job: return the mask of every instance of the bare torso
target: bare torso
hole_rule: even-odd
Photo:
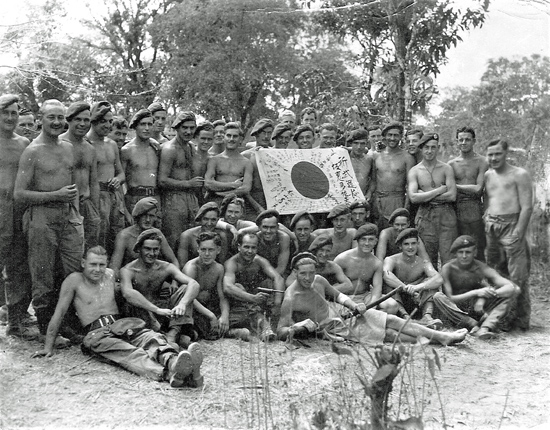
[[[131,279],[133,288],[144,296],[148,300],[152,303],[159,299],[162,287],[165,282],[171,282],[172,278],[168,271],[168,267],[170,263],[159,260],[156,261],[152,266],[148,267],[140,263],[140,260],[135,260],[124,267],[131,272]]]
[[[518,189],[517,174],[524,170],[510,165],[509,168],[504,174],[498,173],[492,169],[486,172],[485,176],[486,186],[485,184],[488,201],[488,213],[492,215],[515,214],[521,211],[520,201],[518,193]]]
[[[452,160],[448,163],[453,170],[456,184],[459,185],[475,185],[479,176],[481,171],[483,170],[483,174],[487,169],[487,164],[484,158],[477,154],[473,154],[473,156],[466,158],[461,155]],[[467,194],[464,193],[457,187],[457,200],[467,197],[472,198],[475,196],[471,193]],[[481,199],[481,193],[477,198]]]
[[[367,254],[365,257],[360,255],[357,249],[353,249],[343,253],[334,261],[341,266],[345,274],[350,280],[354,288],[354,294],[363,294],[370,291],[375,272],[379,269],[382,263],[372,254]]]
[[[162,153],[161,157],[163,162],[170,164],[170,169],[168,177],[177,180],[187,180],[194,176],[200,176],[198,175],[193,175],[192,169],[195,169],[194,161],[192,155],[193,154],[190,143],[186,143],[180,142],[177,138],[162,144]]]
[[[55,191],[74,183],[73,175],[74,171],[74,162],[73,147],[69,142],[60,140],[54,144],[46,144],[42,140],[40,136],[31,143],[23,153],[31,159],[34,167],[30,189],[37,191]]]
[[[92,166],[96,160],[95,149],[90,143],[85,140],[78,142],[69,140],[69,136],[63,135],[60,137],[70,142],[73,146],[74,162],[74,176],[76,185],[79,192],[79,197],[84,198],[90,197],[90,178]]]
[[[350,154],[350,159],[356,177],[358,181],[360,187],[364,194],[366,193],[371,177],[371,173],[373,161],[372,155],[366,154],[360,157],[356,157]]]
[[[405,193],[405,188],[407,180],[407,172],[414,163],[414,158],[407,152],[399,149],[392,151],[383,151],[375,154],[374,161],[376,176],[376,190],[380,192],[401,192]]]
[[[425,278],[424,261],[416,255],[414,261],[408,261],[404,259],[402,252],[389,257],[394,264],[393,274],[405,284],[414,284]]]
[[[121,161],[125,170],[126,180],[129,188],[142,186],[153,187],[157,187],[157,180],[159,160],[156,152],[152,147],[149,142],[138,141],[134,139],[121,149]]]
[[[104,140],[91,140],[93,146],[96,152],[98,181],[101,182],[109,182],[115,175],[115,171],[116,153],[118,148],[115,142],[107,138]]]
[[[25,138],[14,134],[13,138],[8,138],[0,137],[0,189],[5,191],[11,194],[13,191],[20,158],[23,152],[30,142]]]

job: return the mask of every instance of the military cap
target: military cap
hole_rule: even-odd
[[[454,253],[460,249],[474,246],[478,246],[475,240],[472,236],[466,235],[462,235],[457,238],[452,244],[450,250],[451,253]]]
[[[78,102],[72,103],[68,108],[65,116],[67,121],[70,121],[79,114],[87,110],[91,110],[91,106],[86,102],[80,101]]]
[[[158,238],[156,237],[162,238],[164,237],[162,233],[159,229],[155,228],[151,228],[144,231],[139,235],[133,248],[134,253],[138,253],[141,247],[146,240],[154,239]]]
[[[352,211],[355,209],[360,208],[364,208],[368,211],[370,210],[370,206],[368,202],[365,200],[357,200],[350,204],[349,208],[351,212]]]
[[[369,134],[368,136],[368,131],[363,129],[357,129],[352,131],[348,134],[347,141],[350,143],[359,140],[367,140],[368,142]]]
[[[304,259],[309,259],[313,260],[316,265],[317,263],[317,259],[314,255],[309,252],[301,252],[294,256],[291,261],[291,267],[293,270],[296,266],[298,262]]]
[[[92,122],[96,122],[103,118],[106,114],[112,111],[112,108],[110,103],[106,101],[101,101],[92,105],[91,112],[91,120]]]
[[[385,136],[388,131],[392,129],[399,129],[402,135],[404,132],[404,127],[402,123],[394,121],[395,122],[391,122],[385,125],[382,130],[382,136]]]
[[[370,223],[366,223],[357,229],[354,239],[354,240],[358,240],[365,236],[374,236],[378,237],[378,227],[374,224]]]
[[[196,123],[196,117],[194,113],[189,111],[183,111],[178,114],[172,124],[172,128],[177,129],[183,122],[190,121],[195,121]]]
[[[258,121],[257,121],[252,130],[250,134],[252,136],[254,136],[263,130],[270,127],[273,127],[273,123],[270,119],[266,118],[263,118]]]
[[[309,131],[313,133],[311,134],[315,134],[314,129],[308,124],[302,124],[297,127],[292,138],[296,142],[300,134],[301,134],[304,132]]]
[[[137,218],[142,215],[153,209],[158,209],[159,205],[158,201],[152,197],[146,197],[139,200],[134,207],[132,211],[132,217]]]
[[[351,212],[349,206],[346,204],[339,204],[335,206],[334,206],[328,214],[326,218],[328,220],[335,218],[341,215],[350,214]]]
[[[389,219],[389,223],[390,225],[393,224],[393,223],[397,217],[403,216],[408,218],[409,220],[410,218],[410,213],[407,209],[403,208],[396,208],[391,214]]]
[[[153,114],[156,112],[162,111],[166,111],[166,109],[161,103],[157,102],[154,102],[150,104],[147,109]]]
[[[19,116],[32,115],[34,116],[33,112],[26,108],[23,107],[19,109]]]
[[[220,210],[218,205],[214,202],[208,202],[199,208],[195,217],[195,222],[199,222],[205,214],[209,211],[216,211],[219,217]]]
[[[332,239],[330,236],[326,235],[322,234],[324,235],[317,236],[309,246],[308,249],[309,251],[314,253],[321,248],[327,245],[332,245],[333,243]]]
[[[439,142],[439,135],[436,133],[427,133],[429,134],[424,134],[422,138],[419,142],[417,146],[418,148],[422,148],[426,143],[432,140]]]
[[[19,97],[16,95],[10,94],[7,94],[0,96],[0,110],[6,109],[6,108],[14,103],[19,103]]]
[[[398,245],[405,239],[414,238],[418,239],[419,235],[418,234],[418,230],[414,228],[406,228],[400,232],[395,240],[395,244]]]
[[[262,220],[266,219],[267,218],[276,217],[278,222],[279,220],[280,215],[278,211],[274,209],[267,209],[260,213],[257,217],[255,221],[255,222],[259,227],[261,224]]]
[[[313,226],[314,222],[314,219],[312,215],[308,212],[305,210],[301,210],[294,215],[290,223],[289,227],[291,231],[295,228],[296,224],[302,219],[306,219],[310,220],[310,221]]]
[[[292,127],[288,124],[282,123],[276,125],[272,133],[271,138],[273,140],[280,136],[282,134],[287,131],[292,131]]]
[[[147,109],[141,109],[137,112],[136,112],[129,123],[129,128],[131,129],[135,129],[139,123],[141,121],[145,118],[147,118],[152,117],[152,113]]]

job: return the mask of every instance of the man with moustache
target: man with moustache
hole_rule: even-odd
[[[155,140],[160,144],[169,141],[163,133],[164,131],[167,118],[167,112],[165,108],[160,102],[155,102],[150,104],[147,109],[151,112],[153,119],[153,125],[151,129],[151,138]]]
[[[40,334],[45,335],[50,320],[54,312],[59,290],[54,281],[55,257],[59,255],[64,277],[79,270],[83,249],[84,232],[78,208],[78,191],[74,172],[75,160],[71,143],[58,138],[64,132],[66,108],[57,100],[46,100],[41,107],[42,121],[42,131],[32,144],[25,149],[21,157],[15,185],[14,198],[19,202],[28,206],[23,220],[27,235],[29,250],[29,262],[31,274],[33,294],[33,305],[37,317]]]
[[[36,130],[36,120],[34,114],[28,109],[24,108],[20,108],[19,113],[19,118],[15,133],[21,136],[27,138],[31,143],[37,135]]]
[[[195,151],[191,143],[197,127],[195,114],[186,110],[178,114],[171,126],[177,131],[177,136],[169,142],[164,143],[161,150],[159,170],[159,184],[162,189],[163,199],[163,229],[170,245],[175,250],[177,240],[182,232],[194,226],[194,218],[199,208],[197,194],[204,187],[204,177],[193,170],[193,162],[195,158]]]
[[[36,339],[38,335],[36,328],[31,326],[32,322],[27,311],[30,304],[32,295],[27,254],[27,246],[23,232],[22,220],[24,206],[14,201],[14,188],[21,156],[24,150],[29,144],[29,140],[14,133],[18,123],[19,98],[15,95],[5,94],[0,97],[0,265],[0,272],[5,273],[5,277],[2,281],[0,291],[0,303],[7,314],[7,327],[6,334],[28,340]]]
[[[87,136],[96,152],[97,162],[97,176],[100,190],[99,199],[100,228],[99,235],[99,244],[105,248],[109,255],[113,252],[116,235],[125,227],[126,210],[121,185],[126,180],[121,163],[117,144],[111,139],[107,137],[111,131],[113,120],[112,107],[107,101],[101,101],[94,104],[91,109],[91,128]]]
[[[160,202],[160,194],[158,186],[157,175],[159,168],[159,147],[157,142],[151,138],[151,131],[153,127],[153,118],[151,112],[145,109],[140,109],[133,117],[129,124],[129,128],[135,130],[135,138],[123,147],[120,152],[121,163],[125,174],[128,189],[125,198],[126,209],[131,213],[136,203],[143,197],[152,197],[156,199]]]
[[[75,164],[74,165],[74,172],[76,184],[79,192],[79,214],[83,217],[84,227],[85,249],[98,245],[99,241],[99,232],[101,220],[98,212],[99,204],[99,183],[97,179],[97,162],[96,151],[86,137],[91,125],[90,119],[91,115],[91,106],[85,102],[75,102],[68,107],[66,114],[66,120],[69,125],[68,131],[60,136],[61,139],[69,141],[73,146]]]

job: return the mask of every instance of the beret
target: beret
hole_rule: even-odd
[[[312,259],[316,265],[317,263],[317,259],[314,255],[309,252],[301,252],[294,256],[291,261],[291,268],[294,269],[298,262],[304,259]]]
[[[400,232],[395,240],[395,245],[399,245],[403,240],[411,238],[417,238],[417,240],[419,236],[418,234],[418,230],[414,228],[406,228]]]
[[[452,244],[450,250],[451,253],[454,253],[459,250],[463,248],[465,248],[473,246],[477,246],[477,244],[475,240],[472,236],[466,235],[462,235],[457,238]]]
[[[134,253],[138,253],[141,247],[146,240],[152,239],[158,237],[162,238],[163,236],[162,232],[158,229],[156,228],[152,228],[144,231],[139,235],[133,248]]]
[[[109,112],[111,112],[111,105],[109,102],[105,101],[101,101],[92,105],[91,112],[91,122],[95,122],[101,119]]]
[[[289,228],[290,230],[294,230],[295,227],[298,222],[302,219],[306,219],[310,220],[312,225],[314,224],[314,219],[312,215],[308,212],[305,210],[301,210],[295,214],[290,223]]]
[[[382,132],[382,136],[386,136],[384,135],[391,129],[399,129],[402,134],[404,131],[404,125],[399,122],[390,122],[383,127]]]
[[[270,127],[273,127],[273,123],[270,119],[266,118],[263,118],[258,121],[257,121],[252,130],[250,134],[252,136],[254,136],[263,130]]]
[[[79,101],[79,102],[72,103],[68,108],[66,114],[66,121],[70,121],[76,116],[82,112],[87,110],[91,110],[91,106],[86,102]]]
[[[244,200],[242,197],[238,197],[236,194],[232,193],[227,195],[223,198],[223,199],[220,205],[220,216],[224,216],[226,211],[227,211],[228,206],[233,203],[238,204],[242,207],[244,214],[245,209],[245,205]]]
[[[147,109],[153,114],[156,112],[161,111],[166,111],[166,109],[161,103],[157,102],[154,102],[150,104]]]
[[[152,113],[147,109],[141,109],[137,112],[136,112],[132,118],[129,123],[129,128],[131,129],[135,129],[139,123],[139,122],[145,118],[152,117]]]
[[[347,142],[351,142],[359,140],[367,140],[367,142],[369,138],[368,131],[363,129],[357,129],[352,131],[348,134],[347,141]]]
[[[282,123],[276,125],[272,133],[271,138],[272,140],[275,139],[285,132],[288,131],[292,131],[292,127],[288,124]]]
[[[132,211],[132,217],[137,218],[140,216],[153,209],[158,209],[159,205],[158,201],[152,197],[146,197],[139,200],[134,207]]]
[[[328,214],[326,218],[328,220],[343,215],[351,213],[349,206],[346,204],[339,204],[335,206],[334,206]]]
[[[14,103],[19,103],[19,97],[16,95],[10,94],[6,94],[1,96],[0,97],[0,109],[2,110]]]
[[[284,110],[279,116],[279,120],[280,120],[284,117],[292,117],[295,121],[296,117],[296,116],[294,112],[290,110]]]
[[[326,235],[321,235],[316,237],[310,245],[308,249],[311,252],[315,252],[319,249],[327,245],[332,245],[333,243],[332,239],[330,236]]]
[[[300,134],[301,134],[304,132],[309,131],[313,133],[311,134],[315,134],[315,132],[313,128],[308,124],[302,124],[297,127],[294,134],[292,138],[296,142]]]
[[[355,235],[354,240],[358,240],[363,237],[366,236],[374,236],[378,237],[378,228],[375,224],[369,223],[367,223],[358,228]]]
[[[33,112],[28,109],[23,107],[24,108],[20,108],[19,113],[20,116],[31,115],[35,116],[34,115]]]
[[[438,142],[439,142],[439,135],[436,133],[429,133],[424,135],[423,136],[422,138],[419,142],[417,146],[418,148],[422,148],[428,141],[434,140]]]
[[[349,208],[351,212],[352,211],[355,209],[360,208],[364,208],[368,211],[370,210],[370,206],[368,202],[365,200],[357,200],[350,204]]]
[[[408,217],[406,218],[410,219],[410,213],[407,209],[403,208],[396,208],[391,214],[388,222],[389,222],[390,225],[393,224],[393,223],[397,217],[401,216]]]
[[[218,214],[219,217],[220,209],[216,202],[208,202],[199,208],[195,217],[195,222],[199,222],[205,214],[209,211],[215,210]]]
[[[255,222],[259,227],[262,221],[262,220],[267,218],[276,217],[278,221],[280,216],[278,211],[274,209],[267,209],[259,214],[256,219]]]
[[[194,113],[189,111],[183,111],[178,114],[172,124],[172,128],[176,129],[177,128],[184,122],[189,121],[195,121],[196,123],[196,118]]]

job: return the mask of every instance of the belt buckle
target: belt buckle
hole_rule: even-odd
[[[154,189],[152,187],[148,187],[144,190],[146,191],[146,196],[153,196],[154,194]]]

